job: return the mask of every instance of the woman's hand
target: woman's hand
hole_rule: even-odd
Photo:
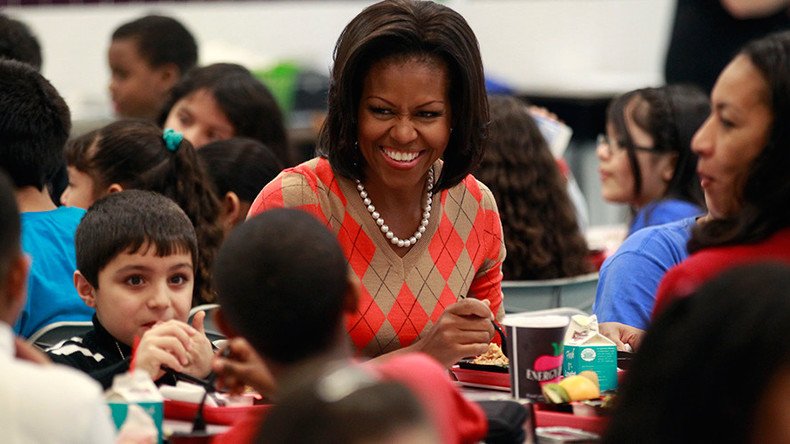
[[[206,316],[205,311],[200,311],[193,316],[192,327],[198,332],[190,338],[190,343],[188,347],[188,363],[184,368],[183,372],[192,376],[199,378],[205,378],[211,371],[211,366],[214,355],[214,351],[211,343],[205,333],[204,321]]]
[[[211,369],[218,375],[217,383],[220,388],[226,389],[236,394],[242,393],[248,385],[263,395],[273,393],[275,386],[275,382],[265,363],[245,339],[238,337],[230,339],[221,353],[214,358]]]
[[[415,351],[420,351],[432,356],[448,368],[462,358],[479,355],[487,351],[488,345],[495,333],[492,322],[493,316],[489,307],[490,303],[488,300],[481,301],[473,298],[468,298],[459,301],[447,307],[444,312],[428,333],[411,348]]]
[[[599,323],[599,332],[615,342],[618,350],[625,351],[635,351],[638,349],[645,334],[645,331],[625,324],[614,322]]]

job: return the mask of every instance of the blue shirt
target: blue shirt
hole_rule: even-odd
[[[637,212],[629,228],[628,236],[643,228],[651,226],[666,224],[690,217],[698,216],[704,212],[702,208],[690,202],[677,199],[662,199],[648,204]]]
[[[86,210],[70,207],[61,207],[51,211],[21,213],[22,232],[21,237],[23,251],[31,258],[31,265],[28,279],[27,300],[14,327],[14,332],[24,337],[28,337],[41,328],[53,322],[66,321],[90,320],[94,311],[79,298],[73,283],[73,275],[76,269],[75,237],[76,229]]]
[[[626,238],[618,250],[603,263],[600,271],[593,311],[598,317],[599,322],[618,322],[645,330],[649,324],[658,285],[668,269],[683,261],[688,256],[687,243],[691,235],[691,230],[695,223],[696,216],[666,224],[645,228]]]

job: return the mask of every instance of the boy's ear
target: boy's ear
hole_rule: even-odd
[[[107,192],[109,194],[123,191],[124,190],[123,186],[117,183],[113,183],[108,187]]]
[[[159,75],[159,79],[164,90],[169,91],[180,79],[181,75],[180,70],[176,64],[172,63],[167,63],[157,68],[156,68]]]
[[[6,300],[4,306],[9,308],[11,315],[8,320],[13,324],[26,302],[27,292],[27,283],[30,264],[30,258],[25,254],[21,253],[11,262],[5,283]]]
[[[246,214],[242,214],[242,206],[239,198],[237,194],[229,190],[225,195],[222,201],[221,215],[220,220],[222,220],[223,226],[227,232],[239,222],[243,220]]]
[[[83,276],[78,269],[74,274],[74,284],[78,294],[85,304],[94,309],[96,305],[95,300],[95,290],[92,284]]]
[[[224,334],[228,339],[240,336],[235,330],[229,323],[224,315],[223,311],[220,307],[219,309],[215,310],[213,315],[214,317],[214,322],[222,334]]]
[[[344,312],[351,314],[356,313],[357,309],[360,292],[360,281],[350,268],[347,274],[348,284],[344,302]]]

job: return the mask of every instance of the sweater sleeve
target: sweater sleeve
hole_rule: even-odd
[[[319,199],[319,185],[316,176],[308,175],[294,169],[290,169],[282,172],[271,182],[265,186],[253,202],[247,215],[248,219],[269,209],[276,208],[296,208],[306,211],[326,224],[327,218],[321,207]]]
[[[504,316],[503,298],[501,285],[503,277],[502,270],[502,265],[505,259],[506,253],[503,230],[496,203],[489,189],[481,183],[477,182],[480,187],[481,197],[480,210],[483,222],[478,230],[483,241],[485,258],[476,273],[470,288],[470,295],[481,300],[486,299],[490,300],[490,308],[496,315],[497,320],[501,321]]]

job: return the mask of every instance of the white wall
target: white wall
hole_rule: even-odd
[[[198,39],[202,63],[229,61],[241,63],[251,68],[264,67],[274,61],[287,58],[321,69],[329,68],[334,41],[345,24],[370,1],[268,1],[264,2],[165,3],[157,4],[26,7],[5,8],[5,12],[28,23],[41,40],[44,52],[44,73],[68,100],[76,119],[108,116],[109,106],[106,88],[109,80],[106,53],[112,31],[122,23],[154,10],[177,18],[187,25]],[[675,0],[446,0],[466,18],[479,38],[487,74],[508,81],[524,93],[559,96],[598,97],[662,82],[662,64]]]

